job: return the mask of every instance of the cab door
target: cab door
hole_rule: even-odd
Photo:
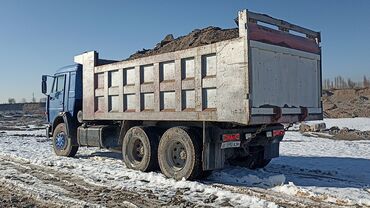
[[[55,76],[52,89],[49,98],[49,121],[52,123],[56,117],[59,113],[64,111],[65,88],[66,76],[65,74],[61,74],[63,75],[59,75]]]

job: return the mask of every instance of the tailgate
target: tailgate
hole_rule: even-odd
[[[262,22],[275,25],[277,29],[273,29],[264,25],[258,25],[260,16],[256,16],[252,13],[249,17],[250,22],[247,24],[249,45],[249,70],[250,84],[249,88],[250,98],[251,122],[254,123],[279,122],[294,122],[306,120],[322,119],[321,89],[321,49],[319,45],[320,39],[320,34],[279,20],[266,16],[262,16]],[[294,34],[289,32],[295,30]]]
[[[252,79],[251,90],[252,114],[259,114],[269,112],[266,108],[270,108],[273,106],[284,108],[282,113],[287,113],[294,114],[301,113],[301,107],[308,108],[308,113],[321,113],[320,70],[320,55],[294,50],[253,41],[250,41],[251,52],[250,56],[252,65],[251,70]]]

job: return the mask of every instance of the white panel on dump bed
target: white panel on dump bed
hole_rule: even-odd
[[[216,104],[217,100],[216,88],[205,88],[207,89],[203,89],[202,97],[203,99],[203,109],[216,109],[217,103]]]
[[[216,65],[217,67],[216,58],[216,54],[208,54],[210,55],[206,55],[202,56],[202,73],[203,77],[215,76],[216,74]]]
[[[142,93],[141,96],[141,104],[142,110],[150,110],[150,111],[154,109],[154,93]]]
[[[171,91],[167,92],[160,92],[160,109],[163,110],[175,110],[176,106],[175,93],[175,91]]]
[[[118,112],[119,110],[119,96],[109,96],[108,103],[109,107],[108,111],[111,112]]]
[[[195,90],[183,90],[182,93],[182,108],[185,109],[190,110],[194,110],[195,108]]]
[[[137,104],[136,105],[137,101],[136,96],[135,94],[125,94],[124,97],[124,111],[135,111]]]
[[[123,70],[124,84],[125,85],[131,85],[135,84],[136,77],[135,76],[135,68],[127,68]]]
[[[103,89],[104,87],[104,73],[99,73],[95,74],[95,89]]]
[[[100,97],[96,97],[95,100],[95,111],[98,112],[104,112],[105,110],[105,106],[104,97],[102,96],[98,96]]]
[[[141,66],[141,76],[140,74],[141,78],[141,83],[150,83],[154,81],[153,66],[154,65],[144,65],[146,66]]]
[[[172,61],[170,62],[160,63],[160,81],[164,81],[175,80],[175,72],[174,61]]]
[[[182,59],[181,67],[182,75],[182,79],[185,79],[194,78],[194,58],[189,58],[185,59]]]
[[[254,41],[250,41],[251,51],[252,73],[252,108],[265,108],[273,106],[288,108],[300,107],[315,108],[321,108],[320,93],[320,55],[268,44]]]
[[[110,71],[108,74],[108,77],[109,87],[117,87],[119,86],[120,78],[121,78],[118,70],[114,71]]]

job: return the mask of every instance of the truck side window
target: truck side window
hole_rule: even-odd
[[[76,77],[76,73],[74,72],[70,74],[70,79],[69,84],[70,82],[69,88],[70,90],[68,91],[75,91],[75,84],[76,80],[75,82]]]
[[[59,92],[64,91],[65,80],[65,76],[63,74],[62,76],[58,76],[57,79],[57,87],[56,91]]]
[[[57,77],[54,77],[53,84],[52,83],[51,93],[53,93],[57,91],[56,89],[57,85]]]

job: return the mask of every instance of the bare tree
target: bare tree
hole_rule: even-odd
[[[323,89],[327,89],[328,90],[333,88],[333,81],[329,80],[331,79],[326,79],[324,80],[323,81]]]
[[[8,98],[8,103],[11,104],[15,104],[16,102],[17,101],[13,98]]]
[[[35,103],[36,101],[36,99],[33,92],[32,97],[32,103]]]
[[[355,88],[356,84],[357,83],[353,82],[350,78],[348,78],[347,83],[348,88],[352,89]]]
[[[334,80],[328,79],[324,79],[322,84],[322,88],[325,89],[345,89],[364,88],[369,88],[370,86],[370,79],[364,75],[362,81],[352,81],[352,79],[350,78],[344,78],[341,76],[337,76],[332,79]]]
[[[21,101],[21,103],[26,103],[27,102],[26,98],[22,98]]]
[[[363,81],[363,87],[370,87],[370,82],[364,74]]]

